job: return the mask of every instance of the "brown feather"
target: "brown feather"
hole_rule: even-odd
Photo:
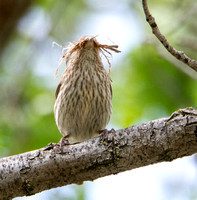
[[[60,82],[57,87],[55,94],[56,100],[59,93],[62,83]]]
[[[110,75],[110,63],[105,53],[111,54],[110,51],[120,52],[116,48],[119,46],[115,45],[103,45],[97,42],[96,37],[86,37],[81,38],[78,42],[72,43],[70,47],[64,55],[61,61],[66,61],[67,65],[66,69],[62,74],[60,83],[57,88],[56,93],[56,101],[54,107],[55,120],[61,134],[72,142],[80,142],[91,138],[98,134],[101,130],[105,129],[110,119],[112,111],[112,106],[111,102],[112,96],[111,80]],[[109,64],[109,72],[106,71],[101,59],[100,52],[104,55]]]

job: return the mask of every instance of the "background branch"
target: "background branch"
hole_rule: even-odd
[[[152,29],[153,34],[155,34],[155,35],[167,50],[175,57],[179,60],[186,64],[191,68],[196,71],[197,71],[197,61],[190,58],[183,52],[182,51],[178,51],[169,43],[165,37],[160,31],[156,22],[154,18],[151,14],[148,7],[147,2],[147,0],[142,0],[142,3],[144,11],[146,18],[146,20],[149,24]]]
[[[8,0],[4,1],[0,1],[0,25],[1,29],[0,34],[0,54],[2,53],[3,49],[6,45],[6,44],[9,40],[10,36],[14,33],[15,27],[16,27],[18,22],[20,19],[26,12],[30,6],[32,2],[31,0],[25,1],[27,0],[17,0],[19,1],[11,0]]]
[[[59,155],[59,147],[51,144],[41,149],[9,157],[4,158],[0,160],[0,195],[1,199],[10,199],[19,196],[30,195],[52,188],[66,185],[74,183],[81,184],[85,181],[91,181],[101,177],[152,164],[165,161],[170,161],[177,158],[191,155],[197,152],[197,110],[191,108],[178,110],[168,118],[164,118],[119,130],[114,133],[110,134],[105,138],[99,136],[87,141],[74,145],[68,145],[64,147],[64,153]]]

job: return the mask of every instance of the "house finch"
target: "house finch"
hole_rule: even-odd
[[[54,113],[57,126],[63,137],[59,144],[62,145],[63,140],[74,142],[80,142],[91,138],[104,130],[109,121],[112,111],[111,98],[112,100],[112,92],[110,74],[105,69],[102,63],[99,53],[102,53],[110,64],[105,52],[111,54],[108,50],[119,52],[117,45],[105,45],[99,44],[95,37],[85,36],[78,41],[70,44],[67,51],[63,56],[61,62],[66,60],[67,67],[61,77],[61,79],[56,91],[56,99],[54,107]]]

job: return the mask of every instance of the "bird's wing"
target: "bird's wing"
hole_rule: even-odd
[[[56,100],[59,93],[62,83],[60,82],[57,87],[55,94]]]

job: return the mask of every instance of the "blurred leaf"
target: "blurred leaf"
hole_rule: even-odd
[[[62,192],[60,192],[53,190],[54,192],[49,196],[50,197],[45,200],[52,200],[56,199],[61,200],[85,200],[85,194],[86,194],[84,185],[71,185],[67,187],[62,187]]]
[[[113,120],[115,124],[119,124],[119,126],[124,127],[131,125],[133,123],[155,119],[159,117],[163,117],[168,115],[177,109],[190,106],[196,106],[193,94],[193,89],[197,87],[196,82],[180,71],[170,63],[158,56],[157,52],[152,45],[143,44],[143,45],[128,55],[123,65],[114,70],[112,80],[113,78]]]
[[[0,62],[0,84],[5,86],[0,88],[1,95],[0,98],[0,111],[0,143],[1,157],[7,155],[20,153],[42,147],[50,142],[58,142],[61,137],[54,120],[53,107],[55,99],[54,95],[55,89],[55,79],[51,84],[51,75],[44,75],[50,70],[51,64],[51,50],[47,51],[53,40],[49,37],[54,36],[55,40],[65,41],[67,37],[73,34],[75,28],[78,24],[83,16],[87,14],[87,6],[84,0],[65,1],[61,0],[56,2],[57,1],[36,0],[30,8],[28,13],[22,18],[26,20],[20,20],[18,31],[13,36],[2,54]],[[42,28],[39,32],[33,25],[36,25]],[[55,65],[53,69],[55,74]],[[44,26],[46,22],[48,25]],[[47,66],[47,60],[49,63]]]

